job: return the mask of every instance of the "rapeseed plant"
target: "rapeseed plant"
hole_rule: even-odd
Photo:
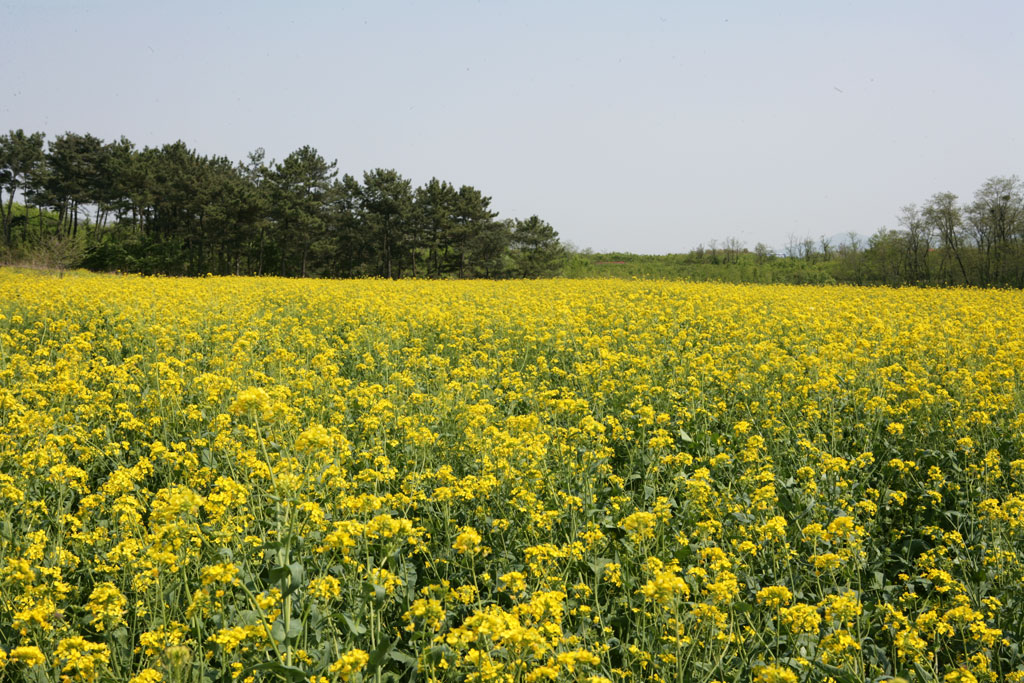
[[[435,681],[834,680],[1024,680],[1024,601],[1024,298],[1011,291],[815,288],[655,282],[321,282],[234,278],[187,280],[71,274],[61,279],[4,270],[0,280],[0,667],[10,680],[252,681],[273,678],[325,682],[397,679],[412,674]]]

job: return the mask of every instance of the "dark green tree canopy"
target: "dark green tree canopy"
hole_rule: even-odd
[[[535,274],[552,270],[541,254],[557,248],[557,236],[548,235],[545,247],[521,246],[535,255],[514,259],[511,251],[512,223],[497,220],[490,198],[471,185],[456,186],[434,177],[419,189],[394,169],[373,168],[359,177],[347,174],[339,177],[337,161],[328,161],[310,144],[298,148],[279,161],[269,160],[261,147],[236,164],[223,157],[203,155],[182,141],[140,149],[125,137],[108,143],[90,134],[67,132],[46,143],[45,135],[13,131],[0,138],[0,181],[4,247],[8,254],[22,253],[44,238],[80,245],[86,267],[184,275],[246,273],[288,276],[473,277],[508,277],[523,271]],[[13,231],[16,193],[26,203],[16,220],[26,223],[29,207],[35,210],[30,233]]]
[[[555,274],[559,271],[566,256],[565,250],[558,239],[558,234],[550,225],[535,215],[525,220],[513,220],[511,234],[512,258],[518,275],[525,277],[536,277]]]
[[[14,197],[18,192],[29,188],[33,181],[38,182],[42,179],[41,173],[45,159],[43,148],[45,136],[39,132],[27,135],[19,128],[0,137],[0,189],[7,193],[6,205],[0,193],[0,225],[2,229],[4,243],[7,248],[12,246],[13,237],[12,230]]]
[[[358,199],[358,210],[364,226],[377,246],[379,257],[379,275],[388,278],[395,277],[397,263],[415,243],[412,234],[413,193],[410,182],[392,169],[378,169],[364,172],[363,186]]]

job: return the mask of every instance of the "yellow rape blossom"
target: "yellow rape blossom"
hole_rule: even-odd
[[[344,654],[334,662],[330,666],[328,670],[332,674],[336,675],[343,681],[348,681],[365,667],[369,660],[369,656],[366,651],[359,649],[352,649]]]

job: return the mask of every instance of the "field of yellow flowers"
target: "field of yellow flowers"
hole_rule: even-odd
[[[3,269],[0,279],[0,676],[16,681],[387,681],[866,681],[1024,681],[1024,294],[1005,291],[746,286],[643,281],[417,282],[210,278],[189,280],[71,273],[64,277]]]

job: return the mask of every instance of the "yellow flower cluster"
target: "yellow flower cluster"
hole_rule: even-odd
[[[922,680],[1024,681],[1024,294],[1012,291],[763,286],[643,281],[449,282],[325,281],[231,278],[188,280],[69,273],[64,277],[0,269],[0,559],[0,676],[14,680],[139,681],[305,679],[322,683],[390,678],[472,682],[734,680],[884,680],[909,671]]]

